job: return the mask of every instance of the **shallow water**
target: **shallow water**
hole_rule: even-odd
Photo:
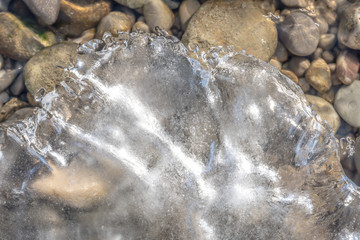
[[[42,106],[29,113],[26,119],[2,124],[0,184],[0,238],[9,239],[312,239],[355,239],[360,228],[357,218],[359,200],[358,189],[344,174],[338,159],[336,142],[331,128],[309,108],[300,88],[269,64],[245,55],[218,48],[206,53],[189,53],[179,40],[164,33],[148,35],[133,33],[122,35],[116,40],[106,34],[104,41],[94,40],[79,47],[77,61],[69,64],[63,82],[52,92],[37,96]]]

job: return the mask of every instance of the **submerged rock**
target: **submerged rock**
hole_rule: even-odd
[[[80,46],[62,81],[54,90],[36,97],[42,103],[31,116],[7,125],[1,125],[0,178],[0,239],[46,238],[51,226],[45,218],[31,219],[41,211],[56,223],[56,231],[52,232],[51,239],[111,239],[115,237],[127,239],[202,239],[324,239],[346,238],[360,229],[357,219],[359,202],[357,188],[344,175],[338,158],[336,141],[329,126],[314,114],[308,106],[301,89],[272,66],[254,58],[220,48],[200,55],[204,66],[188,56],[185,47],[175,38],[165,34],[159,36],[130,33],[113,40],[109,34],[101,41],[92,41]]]

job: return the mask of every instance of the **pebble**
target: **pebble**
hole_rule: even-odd
[[[322,55],[322,57],[326,62],[327,63],[333,63],[335,59],[335,57],[333,53],[329,51],[323,51],[321,57]]]
[[[10,91],[12,95],[17,96],[19,95],[24,91],[25,87],[23,76],[23,73],[21,73],[15,80],[10,87]]]
[[[95,36],[96,30],[95,28],[91,28],[86,30],[80,35],[81,36],[72,40],[75,43],[79,43],[88,41],[94,38]]]
[[[293,56],[290,60],[288,65],[289,69],[295,73],[298,77],[302,77],[307,70],[310,66],[310,62],[307,58],[303,57]]]
[[[296,7],[303,8],[307,6],[308,2],[307,0],[281,0],[282,3],[287,7]]]
[[[320,47],[324,50],[328,50],[332,49],[335,45],[337,40],[335,34],[327,33],[329,34],[322,34],[320,37],[319,47]]]
[[[312,55],[312,59],[315,60],[321,58],[323,51],[323,49],[321,48],[317,48],[313,54]]]
[[[309,84],[304,77],[300,77],[302,78],[299,78],[299,85],[303,91],[305,93],[309,91],[311,87],[310,86]]]
[[[293,12],[286,17],[284,21],[279,24],[279,37],[282,42],[291,53],[298,56],[307,56],[312,54],[316,49],[318,45],[320,38],[320,32],[314,21],[310,17],[303,13],[299,12]]]
[[[121,6],[121,5],[112,10],[114,11],[118,11],[123,13],[127,15],[126,16],[131,20],[131,26],[133,26],[135,24],[136,20],[136,15],[133,9],[131,9],[125,6]]]
[[[8,88],[13,82],[21,70],[21,68],[16,68],[18,69],[8,70],[0,70],[0,92],[1,92]]]
[[[42,176],[34,181],[30,186],[30,191],[34,192],[41,197],[45,199],[50,200],[56,203],[60,202],[69,207],[80,209],[87,209],[101,202],[107,196],[109,187],[102,178],[93,170],[83,166],[79,166],[72,164],[73,165],[66,168],[57,167],[52,165],[52,170],[50,174]]]
[[[182,30],[185,30],[189,20],[193,15],[200,7],[201,6],[198,0],[186,0],[181,3],[179,10],[180,21]]]
[[[331,72],[332,73],[334,73],[336,70],[336,63],[329,63],[328,65]]]
[[[324,34],[328,32],[329,28],[328,24],[325,19],[321,16],[317,16],[314,20],[318,25],[320,33],[320,34]]]
[[[9,2],[12,0],[1,0],[0,3],[0,12],[4,11],[2,12],[4,12],[8,10],[8,8]]]
[[[84,31],[91,28],[96,27],[100,20],[104,17],[110,13],[111,7],[111,3],[107,1],[98,1],[94,2],[89,0],[90,3],[85,5],[81,5],[79,1],[73,0],[74,1],[66,0],[61,0],[60,11],[58,19],[56,25],[59,29],[58,31],[65,34],[69,36],[78,36]]]
[[[306,94],[305,95],[306,99],[312,104],[312,109],[324,120],[333,128],[334,132],[337,132],[340,126],[340,118],[339,116],[332,105],[328,102],[323,99],[323,98]]]
[[[278,41],[277,45],[273,58],[281,62],[283,62],[287,61],[289,55],[287,50],[283,44],[279,41]]]
[[[142,8],[149,0],[114,0],[118,3],[127,7],[134,9],[138,8]]]
[[[347,86],[342,86],[338,91],[336,94],[334,102],[334,106],[336,110],[345,122],[346,121],[350,126],[355,127],[360,127],[360,97],[359,99],[360,93],[360,82],[359,80],[355,80],[351,85]]]
[[[281,70],[282,66],[281,62],[279,62],[279,61],[275,59],[271,59],[269,62],[269,63],[278,69]]]
[[[155,31],[155,27],[160,27],[166,30],[170,30],[174,23],[174,15],[170,8],[161,0],[150,0],[144,5],[143,12],[146,22],[150,28],[151,31]]]
[[[23,0],[27,5],[34,15],[36,15],[40,23],[47,25],[52,25],[57,19],[59,13],[60,7],[60,0]]]
[[[336,75],[339,81],[340,80],[343,84],[347,85],[350,85],[357,77],[357,76],[359,69],[360,63],[357,55],[353,52],[348,50],[343,50],[345,51],[340,52],[336,60]]]
[[[282,75],[283,74],[297,84],[298,84],[298,78],[295,73],[289,70],[281,70]]]
[[[64,72],[63,68],[57,66],[68,66],[69,63],[74,61],[75,55],[77,54],[77,50],[78,44],[71,42],[63,42],[44,49],[26,63],[23,74],[24,74],[24,81],[27,88],[30,93],[35,96],[40,89],[43,88],[48,92],[54,89],[55,85],[64,80]]]
[[[23,61],[27,60],[33,56],[43,48],[49,46],[53,45],[56,41],[54,33],[46,32],[41,35],[37,34],[28,28],[14,15],[8,12],[0,12],[0,54],[11,58],[16,60]]]
[[[360,10],[360,2],[356,2],[347,7],[347,8],[343,13],[341,17],[339,25],[338,38],[339,42],[344,45],[352,49],[360,50],[360,20],[358,15]]]
[[[97,32],[96,30],[95,38],[102,39],[103,36],[105,32],[109,32],[110,33],[114,36],[118,36],[119,31],[120,32],[130,32],[130,31],[132,27],[131,19],[125,14],[121,12],[115,11],[113,11],[106,16],[102,19],[101,20],[97,27]]]
[[[20,100],[16,98],[12,98],[10,101],[6,102],[4,106],[0,109],[0,122],[2,122],[9,118],[10,116],[18,110],[22,108],[30,106],[29,105],[29,104]]]
[[[5,91],[3,92],[1,92],[0,95],[0,102],[2,106],[4,104],[10,100],[10,98],[9,94]]]
[[[325,100],[330,103],[333,104],[335,97],[335,92],[333,88],[332,88],[328,91],[323,93],[319,93],[318,91],[317,95]]]
[[[149,26],[145,23],[141,21],[137,21],[133,26],[132,28],[132,32],[136,32],[139,31],[145,33],[149,33],[150,31],[150,30]]]
[[[319,59],[314,60],[311,64],[305,75],[305,77],[309,84],[320,93],[324,93],[330,89],[332,84],[331,79],[330,70],[327,64],[323,59],[319,58]]]
[[[186,47],[191,43],[197,45],[200,51],[207,51],[214,46],[234,46],[234,50],[239,52],[243,50],[247,53],[265,61],[269,61],[271,57],[274,53],[277,45],[277,31],[274,22],[264,16],[262,12],[255,8],[243,8],[235,2],[229,1],[223,1],[209,0],[202,4],[190,20],[186,30],[182,38],[182,41]]]
[[[181,0],[162,0],[169,8],[173,10],[174,9],[178,8],[180,6]]]

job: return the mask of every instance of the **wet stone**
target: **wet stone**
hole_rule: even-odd
[[[298,78],[295,73],[289,70],[281,70],[280,72],[290,79],[297,84],[298,84]]]
[[[3,105],[0,110],[0,122],[2,122],[9,118],[10,116],[18,110],[22,108],[30,106],[29,105],[29,104],[20,100],[16,98],[12,98],[12,99]]]
[[[8,88],[13,82],[16,78],[19,73],[21,72],[22,68],[23,67],[18,67],[18,68],[11,70],[0,70],[0,92],[1,92]]]
[[[23,61],[27,60],[33,56],[43,48],[52,45],[56,42],[54,34],[49,32],[45,32],[41,36],[37,34],[30,29],[25,26],[16,16],[10,13],[6,12],[0,12],[0,54],[11,58],[17,60]]]
[[[24,1],[32,12],[34,14],[38,17],[40,23],[42,23],[46,25],[52,25],[57,19],[59,13],[60,7],[60,0],[24,0]]]
[[[339,129],[340,125],[340,118],[334,108],[331,104],[320,97],[309,95],[305,95],[306,98],[312,105],[313,110],[324,120],[331,126],[335,133]]]
[[[336,110],[342,118],[344,120],[350,125],[353,127],[360,127],[360,97],[359,99],[360,93],[360,82],[359,80],[355,80],[351,85],[341,87],[336,94],[334,104],[334,106]]]
[[[90,1],[87,4],[85,0],[85,3],[76,1],[66,0],[61,1],[59,16],[56,25],[59,29],[60,32],[69,36],[78,36],[84,31],[91,28],[95,27],[100,21],[104,17],[110,12],[111,8],[111,2],[102,0],[94,2]]]
[[[235,51],[240,51],[245,50],[246,54],[250,54],[265,61],[269,61],[275,51],[277,44],[277,31],[274,22],[264,16],[262,12],[255,8],[244,8],[236,1],[217,1],[209,0],[203,4],[190,20],[182,39],[185,46],[192,44],[199,46],[200,51],[207,51],[214,46],[234,46]]]
[[[355,2],[347,7],[345,11],[343,13],[339,24],[338,39],[340,43],[352,49],[360,50],[360,20],[358,16],[360,11],[360,4],[359,2]]]
[[[306,79],[311,86],[319,92],[323,93],[324,92],[328,91],[331,87],[331,79],[330,70],[327,64],[323,59],[319,58],[319,59],[314,60],[311,64],[305,75]]]
[[[329,34],[324,34],[320,36],[320,38],[319,47],[320,47],[324,50],[329,50],[333,48],[335,46],[336,42],[336,36],[335,34],[327,33]]]
[[[138,8],[142,8],[149,0],[114,0],[118,3],[127,7],[134,9]]]
[[[291,71],[292,71],[299,77],[303,76],[304,74],[310,66],[310,62],[307,58],[303,57],[293,56],[290,60],[288,66]]]
[[[281,0],[282,3],[287,7],[300,7],[302,8],[307,6],[308,2],[307,0]]]
[[[291,12],[291,14],[286,17],[283,22],[279,23],[279,37],[282,42],[291,53],[298,56],[307,56],[313,53],[316,49],[318,45],[320,38],[320,32],[314,21],[310,17],[303,13],[299,12]]]
[[[346,85],[350,85],[357,77],[357,76],[359,69],[360,63],[358,57],[356,53],[349,50],[345,50],[341,52],[340,53],[336,60],[336,75],[339,80],[344,84]]]
[[[101,20],[97,27],[97,29],[95,37],[101,40],[105,32],[109,32],[110,33],[114,36],[118,36],[119,31],[120,32],[128,32],[131,30],[132,26],[131,19],[125,14],[121,12],[115,11],[113,11],[103,18]]]
[[[15,80],[10,87],[10,91],[12,95],[17,96],[19,95],[24,91],[25,87],[23,76],[22,72],[21,74],[19,74],[17,78]]]
[[[155,31],[155,27],[160,27],[166,30],[170,30],[174,23],[174,15],[170,8],[161,0],[148,0],[148,1],[144,6],[143,10],[143,14],[145,18],[145,20],[149,27],[151,31]]]
[[[196,11],[200,8],[200,3],[197,1],[199,0],[186,0],[182,2],[179,9],[179,13],[181,25],[182,30],[185,30],[189,20]]]
[[[139,21],[135,23],[132,28],[132,32],[136,32],[139,31],[144,33],[148,33],[150,32],[150,28],[149,27],[145,22]]]
[[[289,55],[287,50],[283,44],[279,41],[277,44],[277,45],[273,58],[281,62],[283,62],[287,61],[288,57],[288,55]]]

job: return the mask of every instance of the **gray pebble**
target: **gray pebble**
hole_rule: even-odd
[[[19,95],[24,91],[25,87],[24,83],[23,74],[21,73],[15,80],[10,87],[10,91],[14,96],[18,96]]]
[[[307,56],[313,53],[316,49],[318,45],[320,38],[320,32],[314,21],[310,17],[303,13],[299,12],[293,12],[288,16],[286,17],[284,21],[279,24],[279,35],[280,39],[289,51],[295,55],[300,56]]]
[[[40,22],[46,25],[52,25],[57,19],[59,13],[60,7],[60,0],[23,0],[27,5],[34,15],[36,15],[39,21]]]
[[[334,106],[336,110],[345,122],[346,121],[350,126],[355,127],[360,127],[360,97],[359,99],[360,93],[360,82],[359,80],[355,80],[352,84],[348,86],[344,86],[339,89],[335,97]]]
[[[17,68],[17,69],[10,70],[6,71],[7,70],[1,70],[0,73],[0,92],[4,91],[7,88],[12,84],[16,77],[19,73],[21,70],[21,68]]]
[[[181,2],[181,0],[161,0],[171,9],[175,9],[179,7]]]
[[[9,94],[5,91],[3,92],[1,92],[0,95],[0,101],[1,105],[4,104],[10,100]]]

